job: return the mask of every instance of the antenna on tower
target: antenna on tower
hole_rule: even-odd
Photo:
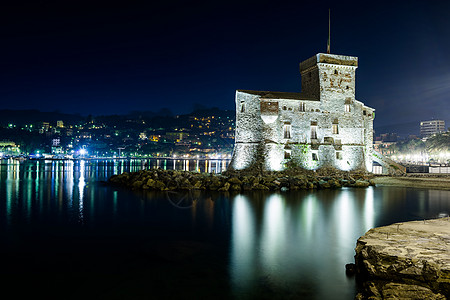
[[[330,10],[329,8],[329,27],[328,34],[327,49],[327,53],[330,54],[330,49],[331,45],[329,44],[331,44],[330,35],[330,22],[331,24],[330,18],[331,20],[330,13],[331,15]]]

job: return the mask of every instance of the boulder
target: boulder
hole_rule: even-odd
[[[269,187],[268,187],[264,185],[259,183],[255,183],[254,185],[253,183],[252,189],[255,190],[270,190]]]
[[[236,177],[232,177],[228,179],[227,182],[229,182],[231,184],[235,184],[240,185],[242,184],[241,180],[238,180],[240,179]]]
[[[352,185],[355,187],[360,188],[364,188],[369,186],[369,182],[364,180],[358,180]]]
[[[225,192],[223,191],[228,191],[230,187],[231,186],[229,182],[226,182],[223,186],[218,189],[218,191]]]
[[[450,296],[450,259],[447,252],[450,247],[450,221],[446,218],[441,219],[407,222],[394,224],[369,230],[364,236],[358,239],[356,250],[355,261],[359,280],[365,282],[363,293],[365,297],[373,297],[373,299],[443,299]]]

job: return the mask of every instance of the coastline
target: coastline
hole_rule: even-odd
[[[389,186],[406,187],[421,188],[425,188],[445,190],[450,190],[450,174],[420,174],[412,173],[405,176],[377,176],[373,178],[376,185]]]

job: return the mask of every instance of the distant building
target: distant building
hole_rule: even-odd
[[[397,142],[398,138],[398,135],[395,133],[385,133],[380,135],[382,143],[383,142],[388,142],[392,143],[393,142]]]
[[[38,122],[37,128],[38,128],[40,134],[44,134],[45,133],[49,130],[50,126],[50,123],[48,122]]]
[[[308,169],[315,169],[328,166],[343,170],[365,169],[372,171],[372,154],[374,109],[355,99],[355,73],[358,63],[357,57],[320,53],[299,64],[302,81],[302,93],[270,92],[242,90],[236,91],[236,125],[235,146],[230,168],[239,170],[257,167],[266,170],[283,170],[288,163]]]
[[[430,121],[421,121],[420,124],[420,135],[423,137],[428,137],[434,134],[439,133],[445,132],[445,121],[441,120],[432,120]]]
[[[53,138],[52,141],[52,146],[60,146],[61,140],[58,136],[57,138]]]
[[[4,155],[16,155],[20,154],[20,145],[16,145],[15,142],[9,141],[0,141],[0,157],[2,157]]]
[[[60,128],[64,128],[64,124],[62,120],[58,120],[57,123],[57,127]]]
[[[141,132],[139,135],[139,139],[142,140],[146,140],[147,138],[146,133],[145,132]]]

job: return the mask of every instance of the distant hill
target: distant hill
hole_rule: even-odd
[[[76,123],[81,120],[85,119],[83,116],[74,114],[68,114],[57,112],[42,112],[38,110],[4,110],[0,110],[0,125],[4,126],[10,123],[18,125],[22,125],[34,123],[41,121],[49,122],[54,123],[59,120],[63,120],[67,124]]]
[[[375,133],[377,136],[384,133],[396,133],[400,136],[402,137],[406,137],[409,135],[417,135],[417,137],[420,133],[420,130],[419,121],[413,121],[411,122],[395,124],[380,126],[374,126]]]

